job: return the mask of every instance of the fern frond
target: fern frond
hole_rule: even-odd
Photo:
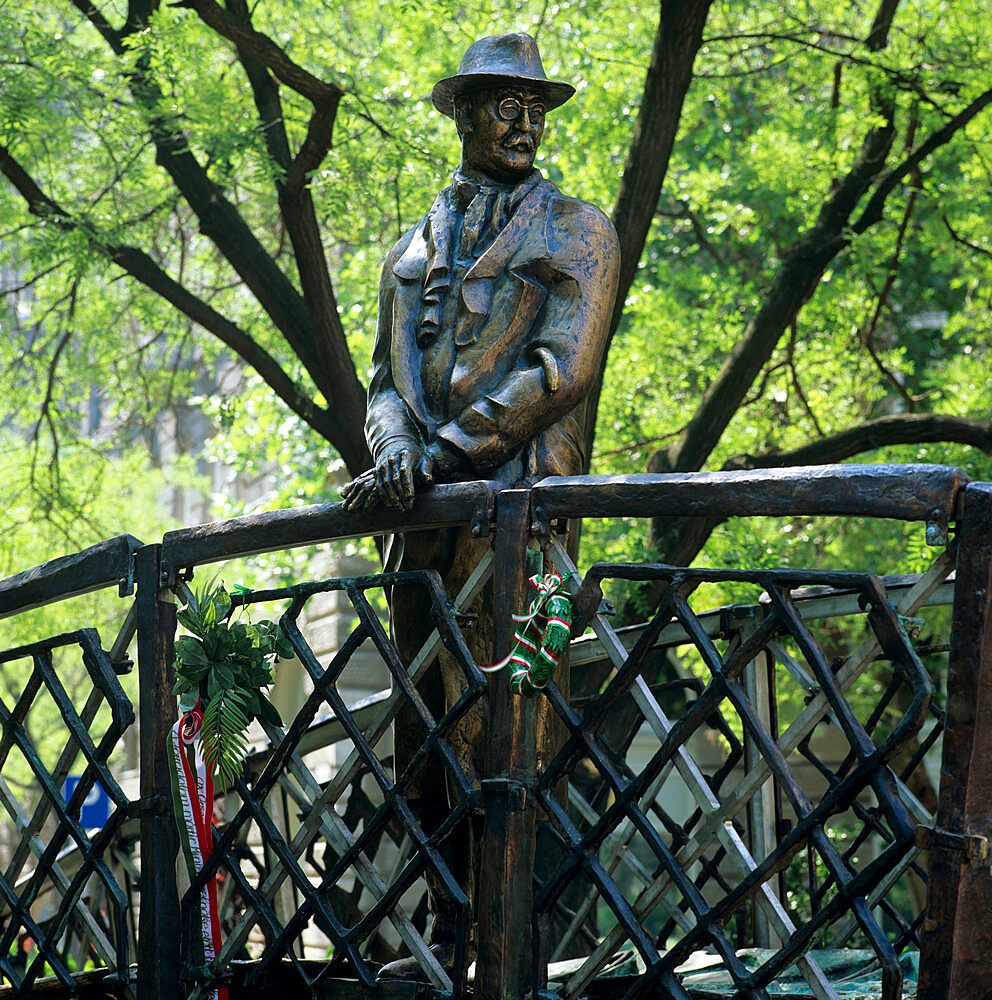
[[[240,774],[248,746],[245,734],[249,721],[244,711],[245,695],[236,688],[222,690],[210,699],[204,712],[201,733],[203,756],[209,767],[216,767],[224,793]]]

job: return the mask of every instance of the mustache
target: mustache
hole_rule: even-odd
[[[502,145],[507,148],[519,148],[528,152],[533,151],[536,147],[535,139],[525,132],[513,132],[503,140]]]

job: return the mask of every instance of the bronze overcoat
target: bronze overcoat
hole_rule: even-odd
[[[440,350],[425,343],[423,292],[430,259],[435,250],[434,235],[449,225],[451,187],[442,191],[431,210],[396,245],[385,260],[379,290],[379,311],[366,425],[368,443],[376,460],[386,445],[399,439],[422,445],[437,442],[453,451],[464,463],[458,479],[489,478],[512,484],[551,475],[573,475],[583,472],[582,422],[586,398],[598,371],[616,295],[619,260],[618,240],[610,220],[596,207],[564,195],[533,170],[525,193],[490,247],[475,262],[450,294],[459,296],[456,327],[431,334],[443,340]],[[425,376],[435,385],[432,407],[425,397]],[[438,408],[438,378],[445,397]]]

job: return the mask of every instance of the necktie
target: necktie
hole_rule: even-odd
[[[462,230],[459,252],[459,259],[466,262],[478,255],[476,251],[491,213],[492,204],[495,200],[495,192],[481,187],[466,210]]]

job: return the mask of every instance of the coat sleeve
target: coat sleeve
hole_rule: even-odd
[[[456,451],[478,473],[493,469],[507,462],[522,446],[577,407],[590,391],[599,369],[617,291],[620,246],[610,220],[594,206],[565,197],[555,201],[546,224],[550,288],[524,355],[513,369],[493,390],[468,406],[437,430],[437,438]]]
[[[365,429],[367,442],[375,462],[387,447],[395,442],[421,446],[421,435],[416,422],[394,384],[392,369],[393,310],[397,281],[393,268],[409,241],[409,233],[388,255],[382,269],[378,297],[378,314],[372,361],[372,372],[369,386]]]

